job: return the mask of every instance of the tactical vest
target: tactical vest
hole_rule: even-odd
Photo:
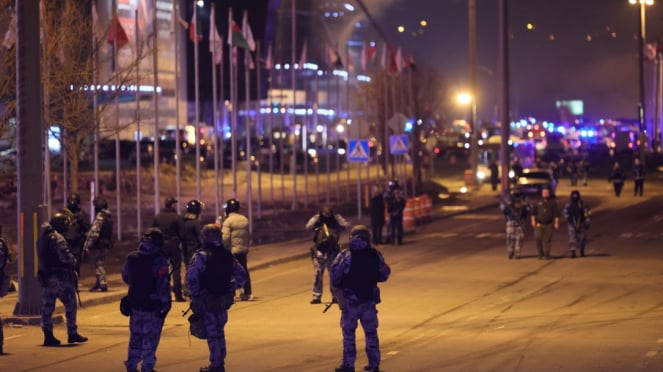
[[[370,249],[351,250],[351,263],[349,272],[343,277],[343,288],[350,289],[359,299],[368,301],[373,299],[373,294],[378,282],[380,265],[380,260],[376,250]]]
[[[141,311],[153,311],[157,310],[159,303],[155,299],[150,299],[151,295],[156,294],[156,280],[153,273],[153,263],[156,255],[142,255],[136,252],[132,252],[127,257],[127,263],[130,280],[128,294],[129,300],[132,308]]]
[[[38,240],[38,248],[40,264],[39,267],[47,273],[50,273],[58,271],[65,271],[71,269],[71,264],[61,262],[57,250],[57,241],[56,232],[53,230],[44,233]]]
[[[232,278],[234,258],[230,252],[221,248],[213,252],[208,250],[207,251],[206,267],[200,282],[201,288],[206,289],[209,294],[218,295],[223,295],[231,293],[230,283]]]

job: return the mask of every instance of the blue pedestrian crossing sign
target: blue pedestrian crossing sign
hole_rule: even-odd
[[[369,160],[369,147],[368,140],[349,140],[348,147],[349,151],[347,157],[348,161],[353,162],[363,162]]]
[[[409,152],[408,136],[403,134],[404,135],[390,135],[390,153],[393,155],[403,155]]]

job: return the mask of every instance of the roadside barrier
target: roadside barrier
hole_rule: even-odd
[[[403,227],[406,228],[410,228],[415,226],[414,209],[414,199],[409,197],[406,201],[406,205],[404,210],[403,219]]]

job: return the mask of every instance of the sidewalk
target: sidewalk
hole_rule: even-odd
[[[487,208],[494,208],[498,214],[497,206],[499,202],[499,191],[492,191],[489,184],[480,185],[479,189],[462,195],[459,191],[464,184],[462,180],[447,180],[443,182],[453,196],[454,203],[446,203],[433,209],[431,221]],[[249,270],[256,271],[282,263],[307,257],[311,246],[311,238],[303,238],[281,242],[251,246],[248,262]],[[91,276],[83,277],[79,282],[81,300],[83,308],[91,306],[119,301],[126,293],[126,286],[122,281],[118,271],[108,274],[109,292],[90,292],[86,290],[93,285],[95,278]],[[0,301],[0,313],[3,323],[39,325],[39,316],[25,317],[12,315],[18,299],[18,292],[12,292]],[[612,187],[602,179],[591,179],[588,187],[578,186],[584,197],[589,196],[600,199],[602,203],[610,203],[615,198],[611,191]],[[567,180],[561,180],[557,193],[559,203],[565,202],[571,189]],[[646,193],[650,196],[663,194],[663,184],[662,179],[657,182],[648,182]],[[64,309],[60,301],[57,300],[55,322],[62,322]],[[361,220],[357,221],[356,216],[346,216],[353,223],[369,224],[368,215],[363,215]],[[418,227],[423,225],[417,225],[413,230],[405,232],[410,234],[415,233]]]

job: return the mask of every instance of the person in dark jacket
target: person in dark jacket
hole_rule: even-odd
[[[634,178],[634,196],[643,196],[644,186],[646,171],[644,166],[641,162],[639,158],[635,158],[634,160],[632,173]]]
[[[372,195],[369,206],[371,222],[372,241],[375,245],[383,243],[382,236],[382,231],[386,222],[385,213],[385,201],[382,189],[378,184],[374,184],[372,190]]]
[[[555,199],[551,198],[551,191],[547,188],[543,188],[541,192],[542,199],[534,205],[530,216],[531,224],[534,229],[534,236],[537,244],[538,258],[547,260],[551,259],[551,252],[553,231],[559,229],[559,218],[560,214],[558,206]]]
[[[174,207],[177,201],[173,196],[166,199],[164,208],[155,216],[153,226],[159,228],[163,234],[163,254],[170,263],[173,283],[172,288],[176,302],[185,302],[184,298],[182,294],[182,280],[181,276],[182,256],[182,250],[180,246],[184,233],[184,222],[183,217],[179,215]]]
[[[90,291],[100,291],[104,292],[108,291],[107,280],[105,266],[105,258],[108,252],[113,246],[112,236],[113,230],[113,225],[112,216],[105,198],[101,197],[96,197],[92,200],[95,211],[95,218],[89,231],[83,247],[83,254],[90,256],[95,266],[96,281],[94,286],[90,288]]]
[[[390,232],[389,233],[390,241],[392,245],[396,244],[401,245],[403,238],[403,222],[404,212],[406,205],[406,200],[403,198],[401,189],[395,189],[392,193],[392,197],[389,201],[388,206]]]
[[[496,161],[492,159],[489,165],[490,175],[490,179],[491,187],[492,191],[496,191],[498,185],[500,181],[499,176],[499,168]]]
[[[228,320],[228,310],[234,302],[234,291],[243,286],[246,279],[246,272],[233,256],[231,252],[223,247],[221,229],[213,224],[207,224],[202,228],[201,233],[202,248],[195,252],[186,274],[186,282],[191,294],[191,308],[194,314],[203,317],[210,355],[209,360],[211,365],[199,368],[201,372],[225,372],[224,362],[226,355],[226,344],[224,328]]]
[[[200,232],[202,228],[202,223],[200,219],[200,216],[204,207],[204,203],[199,200],[190,200],[186,206],[186,212],[183,217],[184,223],[184,233],[182,241],[182,250],[184,258],[184,263],[187,268],[194,253],[201,247],[200,236]]]
[[[364,367],[364,371],[379,372],[380,364],[380,357],[379,340],[377,331],[378,321],[376,305],[381,302],[380,294],[377,282],[384,282],[389,278],[391,271],[380,252],[371,246],[369,229],[362,225],[357,225],[351,230],[348,248],[339,253],[330,267],[330,276],[335,297],[341,310],[341,325],[343,337],[343,351],[342,364],[334,371],[339,372],[353,372],[357,354],[355,338],[355,331],[360,320],[365,336],[365,348],[368,360],[368,365]]]
[[[619,197],[625,182],[626,176],[619,163],[620,162],[615,162],[609,176],[608,182],[612,182],[614,189],[615,196]]]
[[[130,336],[128,347],[128,357],[124,364],[128,372],[137,372],[138,363],[142,362],[141,371],[153,371],[156,363],[156,350],[159,343],[164,321],[171,307],[169,264],[165,257],[161,253],[164,244],[162,232],[157,228],[148,228],[142,236],[138,249],[128,255],[122,270],[122,279],[128,286],[128,298],[131,309],[129,328]]]
[[[80,278],[80,265],[82,261],[83,246],[85,242],[86,235],[90,229],[90,215],[82,209],[80,205],[81,203],[80,195],[76,193],[72,193],[67,199],[67,206],[62,208],[62,212],[70,215],[71,225],[69,228],[65,237],[69,245],[71,251],[77,259],[76,271]]]
[[[315,232],[313,237],[314,245],[311,249],[311,255],[315,271],[314,282],[313,284],[311,304],[321,304],[321,299],[323,292],[323,283],[324,273],[340,250],[338,241],[341,233],[349,224],[340,213],[335,213],[331,207],[327,206],[323,206],[320,211],[311,217],[305,226],[306,230],[312,230]]]
[[[585,204],[578,190],[573,190],[570,195],[570,200],[565,206],[562,212],[563,217],[567,219],[568,234],[569,240],[569,251],[572,258],[576,258],[576,248],[579,249],[581,258],[585,256],[586,236],[586,232],[590,223],[591,210]]]
[[[47,223],[42,224],[41,233],[37,241],[38,267],[38,276],[42,291],[41,327],[44,335],[43,346],[58,346],[62,343],[53,335],[53,316],[56,298],[64,303],[68,337],[68,343],[83,343],[89,339],[79,334],[76,320],[77,312],[75,274],[74,270],[76,259],[69,249],[67,241],[64,237],[70,224],[69,218],[64,213],[56,212]]]

